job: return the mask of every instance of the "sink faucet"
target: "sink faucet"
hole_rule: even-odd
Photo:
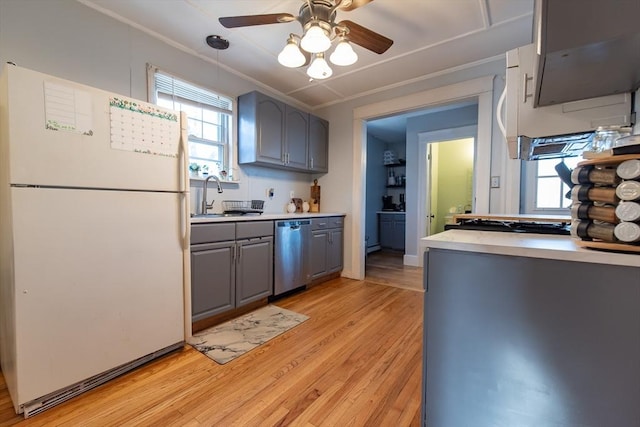
[[[209,180],[214,179],[217,184],[217,192],[222,194],[223,190],[219,180],[215,175],[209,175],[205,180],[203,184],[203,189],[201,207],[201,214],[207,214],[208,209],[212,209],[214,201],[207,203],[207,192],[208,184]]]

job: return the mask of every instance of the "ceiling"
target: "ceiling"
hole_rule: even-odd
[[[440,73],[501,56],[508,50],[532,42],[533,0],[377,0],[351,11],[338,11],[336,21],[349,19],[395,41],[390,49],[379,55],[354,44],[359,59],[354,65],[346,67],[332,66],[335,74],[327,80],[310,81],[303,68],[293,69],[282,67],[276,60],[290,33],[301,34],[301,26],[297,21],[286,23],[227,29],[218,22],[218,18],[224,16],[282,13],[297,15],[303,0],[76,0],[81,3],[146,32],[182,50],[216,64],[256,83],[296,100],[311,110],[330,105]],[[229,40],[231,46],[225,50],[214,50],[207,45],[205,39],[213,33]]]

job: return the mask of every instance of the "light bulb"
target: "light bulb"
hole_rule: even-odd
[[[278,60],[281,65],[292,68],[300,67],[305,63],[306,59],[298,47],[297,44],[293,38],[289,38],[285,46],[278,56]]]
[[[341,66],[346,66],[354,64],[357,61],[358,57],[356,53],[346,39],[342,38],[340,42],[337,45],[334,51],[330,57],[330,61],[334,64]]]
[[[332,74],[332,70],[324,58],[324,56],[322,53],[318,53],[307,70],[307,73],[311,78],[319,80],[329,78]]]
[[[331,45],[331,41],[326,32],[320,26],[316,24],[309,27],[304,35],[301,40],[300,44],[301,48],[308,52],[313,53],[317,53],[324,52],[329,49]]]

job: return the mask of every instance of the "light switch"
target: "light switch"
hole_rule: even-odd
[[[492,176],[491,178],[491,182],[490,184],[491,188],[499,188],[500,186],[500,177],[498,176]]]

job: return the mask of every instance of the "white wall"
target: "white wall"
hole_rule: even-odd
[[[437,130],[467,126],[477,124],[478,114],[478,105],[472,105],[464,107],[407,119],[407,179],[415,183],[412,188],[418,189],[418,180],[425,177],[418,177],[419,153],[418,134]],[[417,230],[419,222],[417,217],[418,209],[418,199],[417,194],[407,198],[406,231],[406,235],[409,236],[406,241],[405,255],[416,256],[420,253],[415,236],[422,235],[422,231]]]
[[[10,61],[20,66],[106,90],[143,100],[147,99],[146,63],[150,63],[194,83],[234,98],[241,94],[254,90],[259,90],[284,100],[281,94],[269,92],[211,63],[179,50],[73,0],[0,0],[0,64]],[[224,193],[210,192],[211,199],[215,199],[214,211],[221,210],[220,201],[225,200],[245,200],[258,199],[265,200],[265,212],[284,212],[292,190],[298,198],[308,199],[313,176],[306,174],[240,165],[240,185],[224,184]],[[192,181],[192,212],[201,193],[202,181]],[[266,193],[268,188],[275,188],[274,199],[268,199]]]
[[[384,114],[390,115],[402,112],[403,100],[409,97],[425,96],[425,105],[429,104],[430,94],[437,92],[438,98],[446,98],[447,87],[481,78],[493,80],[494,91],[491,95],[491,123],[489,133],[491,141],[491,153],[483,153],[491,158],[491,171],[484,171],[484,175],[502,175],[506,157],[506,146],[493,117],[493,113],[504,84],[505,61],[502,57],[494,59],[452,72],[435,76],[391,89],[352,100],[316,111],[330,121],[330,164],[337,163],[341,169],[353,169],[347,184],[343,175],[338,176],[331,173],[321,178],[320,182],[323,186],[323,198],[326,190],[327,197],[324,201],[330,206],[336,206],[347,213],[345,224],[345,266],[344,275],[357,278],[362,276],[359,247],[364,242],[358,242],[361,227],[359,215],[353,215],[360,210],[356,205],[362,202],[359,197],[348,197],[341,189],[350,186],[355,194],[363,194],[364,178],[357,172],[366,168],[367,160],[361,151],[353,142],[357,130],[357,126],[362,126],[361,122],[354,119],[354,113],[364,110],[376,110],[381,103],[389,105]],[[491,200],[487,202],[487,210],[498,213],[503,211],[504,199],[502,189],[491,193]],[[408,202],[416,199],[417,183],[408,179],[406,190]],[[407,228],[407,235],[417,232]],[[489,190],[489,180],[483,184]],[[407,150],[407,161],[412,157]],[[407,205],[407,216],[412,207]],[[417,248],[407,248],[407,252],[414,249],[417,253]]]
[[[146,64],[150,63],[200,85],[233,97],[257,89],[288,102],[284,95],[267,91],[209,62],[181,51],[83,5],[73,0],[0,0],[0,62],[12,61],[24,67],[140,99],[147,99]],[[322,210],[347,213],[345,224],[345,277],[359,277],[359,272],[354,270],[354,257],[360,256],[353,249],[365,241],[353,243],[354,227],[360,227],[360,219],[353,219],[354,203],[353,193],[361,197],[364,177],[354,175],[354,163],[365,164],[367,159],[359,152],[354,152],[353,136],[354,132],[354,109],[376,103],[485,76],[503,75],[505,70],[504,58],[494,59],[474,66],[434,76],[314,111],[318,115],[330,121],[329,174],[316,177],[322,187]],[[266,199],[266,189],[274,186],[277,196],[271,201],[267,200],[266,208],[267,212],[282,212],[291,190],[304,199],[309,197],[309,188],[314,176],[252,167],[241,167],[241,184],[237,186],[227,185],[222,195],[215,195],[216,199]],[[497,129],[493,131],[492,174],[501,175],[504,153]],[[502,80],[498,77],[495,83],[494,106],[502,88]],[[500,195],[494,202],[492,194],[491,209],[500,212]],[[224,62],[224,53],[220,53],[220,61]]]

